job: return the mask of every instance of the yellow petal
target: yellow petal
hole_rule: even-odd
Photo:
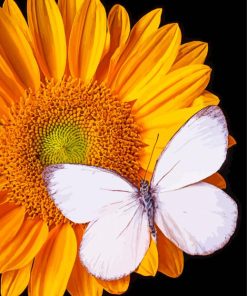
[[[5,0],[3,6],[3,8],[8,15],[9,13],[9,15],[18,26],[23,33],[30,45],[32,48],[32,40],[30,31],[26,21],[21,11],[15,2],[16,1],[10,0]]]
[[[103,286],[104,290],[105,290],[109,293],[116,295],[119,295],[127,291],[127,288],[128,290],[130,280],[130,276],[127,276],[118,280],[108,281],[106,281],[98,279],[97,280],[100,285]]]
[[[84,1],[85,0],[75,0],[76,2],[76,6],[77,12],[79,10],[81,6]]]
[[[215,173],[202,181],[207,182],[222,189],[226,189],[226,182],[224,178],[218,173]]]
[[[177,24],[170,24],[172,25],[167,25],[161,28],[147,39],[138,54],[135,52],[131,53],[117,74],[111,85],[115,92],[126,101],[131,100],[134,98],[138,98],[144,94],[149,90],[148,83],[150,81],[157,80],[169,70],[176,56],[181,40],[181,33]]]
[[[207,106],[212,105],[218,105],[220,101],[218,97],[210,92],[206,90],[202,93],[202,95],[195,99],[192,104],[191,107],[201,107],[201,109]]]
[[[183,252],[179,249],[170,241],[163,235],[161,231],[157,228],[157,239],[158,237],[157,243],[159,262],[158,270],[164,274],[170,277],[175,278],[179,276],[180,276],[183,271],[184,265],[184,261]]]
[[[27,265],[20,269],[6,272],[2,274],[1,281],[1,295],[4,296],[16,296],[21,294],[26,288],[29,282],[31,269],[33,261]]]
[[[172,72],[164,77],[164,79],[158,83],[144,96],[140,99],[136,101],[133,107],[134,111],[136,114],[137,119],[152,116],[152,112],[155,112],[157,117],[157,113],[162,114],[166,112],[190,106],[194,99],[202,94],[208,83],[210,78],[211,69],[207,66],[203,65],[190,65]]]
[[[17,27],[15,23],[10,16],[6,14],[2,8],[0,8],[0,22],[1,32],[0,36],[1,52],[3,52],[6,64],[14,71],[14,75],[18,76],[18,81],[20,81],[25,89],[30,87],[34,90],[38,90],[40,83],[40,75],[38,66],[35,59],[31,48],[25,36],[18,26]]]
[[[26,219],[21,226],[20,230],[12,240],[6,245],[0,246],[0,272],[3,272],[11,270],[19,269],[23,267],[33,260],[33,259],[39,251],[46,239],[48,234],[48,228],[46,224],[42,221],[38,219]]]
[[[99,63],[102,56],[105,44],[106,34],[106,15],[105,10],[103,6],[99,0],[85,0],[82,5],[76,16],[71,30],[71,34],[69,44],[68,57],[69,61],[69,65],[71,73],[74,77],[79,77],[85,82],[89,82],[94,75]]]
[[[196,41],[192,41],[184,44],[180,47],[177,57],[170,71],[173,71],[179,68],[192,64],[203,64],[206,58],[208,51],[208,44],[203,42]]]
[[[85,267],[83,267],[81,263],[77,252],[76,260],[72,271],[70,277],[67,287],[67,288],[71,295],[76,296],[101,296],[103,292],[103,288],[102,287],[96,280],[93,276],[88,273]],[[81,225],[75,225],[74,228],[77,240],[77,248],[79,249],[80,244],[82,239],[82,236],[84,232],[84,227]]]
[[[31,296],[35,296],[37,295],[42,296],[53,295],[60,296],[64,295],[71,272],[75,261],[76,255],[77,250],[76,239],[74,232],[72,228],[69,224],[64,224],[56,227],[50,232],[47,240],[43,247],[39,253],[35,258],[31,276],[31,280],[30,285]]]
[[[152,172],[156,162],[160,154],[166,146],[169,141],[178,130],[196,113],[200,110],[207,106],[212,105],[218,105],[219,101],[218,97],[206,91],[204,93],[193,101],[192,105],[178,110],[161,113],[163,111],[158,109],[149,116],[144,117],[139,123],[143,126],[142,138],[143,142],[148,145],[143,148],[143,153],[141,157],[141,167],[147,168],[152,150],[158,134],[159,134],[159,139],[155,148],[154,153],[149,166],[149,171]]]
[[[106,53],[104,57],[100,63],[96,73],[96,80],[98,81],[102,81],[106,76],[108,72],[109,68],[110,60],[112,56],[118,47],[122,46],[126,41],[129,35],[130,29],[130,22],[128,14],[124,7],[120,5],[114,5],[111,10],[108,17],[109,37],[110,35],[109,41],[110,41],[108,46],[109,46],[108,50],[105,49]]]
[[[40,66],[45,76],[59,80],[61,79],[64,73],[66,62],[66,39],[64,30],[63,21],[60,12],[56,3],[54,0],[46,0],[40,1],[32,0],[28,0],[27,7],[28,21],[34,42],[35,52],[37,58]]]
[[[141,263],[138,268],[135,272],[136,272],[144,276],[155,276],[157,272],[158,266],[158,253],[156,243],[155,243],[152,238],[151,241],[150,246]]]
[[[236,140],[230,135],[228,137],[228,148],[230,148],[235,145],[237,144]]]
[[[159,27],[162,10],[160,9],[155,9],[142,17],[135,25],[131,31],[128,42],[119,48],[112,57],[110,63],[110,67],[107,78],[107,84],[110,86],[116,75],[129,56],[130,54],[139,53],[142,46],[149,36],[151,36]]]
[[[25,213],[25,208],[23,207],[18,207],[10,203],[4,203],[0,205],[0,242],[1,242],[0,246],[0,250],[4,247],[14,238],[16,234],[19,230],[22,225],[24,219]],[[6,195],[4,195],[1,191],[2,197],[6,197]]]

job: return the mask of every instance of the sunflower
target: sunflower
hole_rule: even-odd
[[[207,53],[207,44],[198,41],[181,44],[181,33],[177,24],[170,24],[160,27],[161,9],[156,9],[146,14],[130,30],[130,20],[127,11],[120,5],[114,5],[107,16],[104,8],[99,0],[59,0],[58,4],[53,0],[27,0],[28,25],[14,0],[5,0],[0,12],[0,160],[0,250],[1,296],[19,295],[28,287],[29,295],[63,295],[66,289],[73,295],[102,295],[103,289],[118,295],[128,289],[130,276],[114,281],[102,281],[89,274],[79,261],[77,251],[85,226],[72,223],[65,218],[49,197],[42,173],[46,166],[59,163],[74,163],[98,166],[113,170],[137,185],[145,171],[158,133],[160,137],[150,164],[148,174],[150,179],[157,158],[175,132],[195,113],[206,106],[219,104],[219,98],[205,90],[210,78],[210,68],[203,64]],[[171,277],[178,277],[183,271],[183,252],[159,232],[157,246],[153,242],[136,272],[145,276],[156,274],[157,270]],[[225,187],[224,180],[218,173],[206,180],[220,187]],[[231,137],[229,143],[234,141]]]

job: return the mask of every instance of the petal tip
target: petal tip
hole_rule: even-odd
[[[208,49],[208,43],[206,42],[201,42],[201,44],[200,44],[203,49]]]

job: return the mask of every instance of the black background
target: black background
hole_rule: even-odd
[[[179,23],[183,36],[183,42],[198,40],[208,42],[209,46],[209,53],[206,62],[213,70],[210,84],[207,88],[220,97],[221,101],[220,105],[226,115],[230,132],[235,138],[238,144],[229,150],[227,162],[222,167],[221,171],[227,182],[227,192],[238,202],[240,211],[238,228],[231,242],[222,250],[211,256],[199,257],[185,256],[185,266],[183,274],[177,279],[171,279],[159,273],[155,278],[145,278],[133,274],[129,290],[123,295],[136,296],[143,294],[155,296],[164,295],[179,295],[183,293],[190,296],[201,295],[219,295],[227,294],[233,291],[233,295],[241,296],[246,294],[246,215],[246,196],[245,192],[246,186],[246,175],[245,171],[246,165],[246,119],[246,98],[245,91],[246,79],[245,72],[246,66],[245,59],[246,45],[245,40],[246,30],[245,15],[246,9],[244,1],[186,0],[148,0],[140,2],[136,1],[117,1],[104,0],[103,2],[108,12],[112,5],[118,3],[124,5],[128,11],[133,25],[139,18],[152,9],[159,7],[163,8],[162,24],[174,22]],[[16,1],[25,13],[25,1]],[[104,295],[111,295],[105,292]]]

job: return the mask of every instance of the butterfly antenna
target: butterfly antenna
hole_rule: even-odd
[[[146,179],[146,175],[150,164],[151,162],[154,151],[155,148],[159,138],[159,134],[157,134],[157,137],[154,145],[152,151],[149,161],[148,165],[145,172],[144,179],[145,180]]]

